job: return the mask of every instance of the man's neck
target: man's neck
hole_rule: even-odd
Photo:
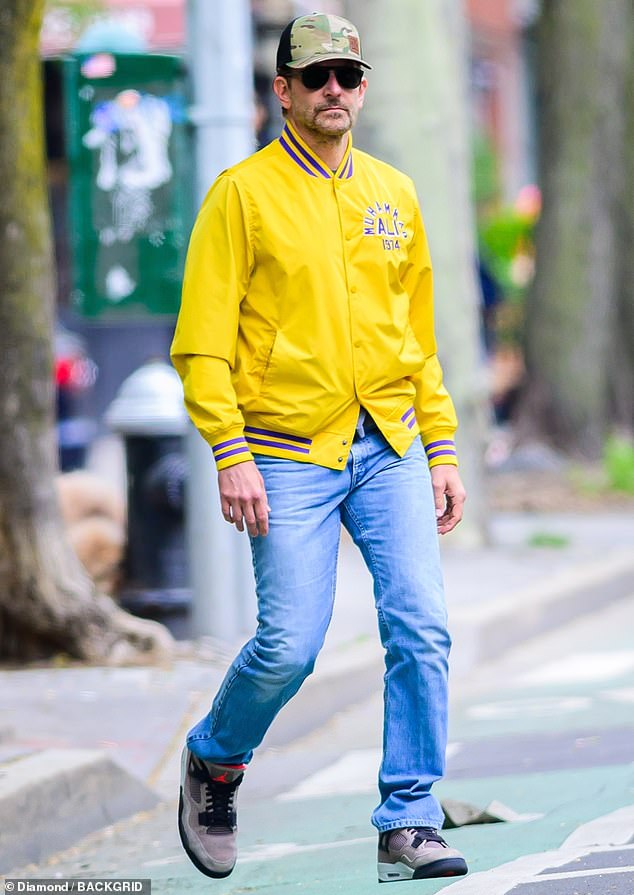
[[[289,119],[289,122],[299,135],[309,147],[325,164],[328,168],[334,172],[338,169],[345,154],[348,144],[349,137],[348,133],[341,135],[332,136],[320,134],[300,126],[293,121]]]

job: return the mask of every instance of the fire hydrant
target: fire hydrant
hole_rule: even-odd
[[[184,408],[182,386],[176,371],[163,361],[153,360],[146,363],[125,380],[105,416],[108,426],[124,438],[127,476],[128,534],[124,565],[124,578],[120,594],[120,604],[133,614],[162,621],[178,639],[190,636],[190,617],[192,594],[189,583],[185,537],[185,486],[187,474],[184,439],[187,429],[187,415]]]

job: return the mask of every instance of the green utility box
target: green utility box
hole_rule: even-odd
[[[64,97],[70,189],[69,224],[73,272],[72,308],[84,317],[108,320],[177,314],[179,305],[183,266],[192,217],[192,166],[186,118],[185,73],[182,60],[175,56],[100,52],[64,59]]]

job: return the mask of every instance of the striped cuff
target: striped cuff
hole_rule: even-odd
[[[432,441],[425,445],[425,450],[430,468],[435,466],[444,464],[451,465],[457,465],[457,454],[454,439],[445,438]]]
[[[244,436],[238,436],[231,438],[222,440],[212,446],[213,453],[217,468],[219,470],[238,463],[253,459],[248,445]]]

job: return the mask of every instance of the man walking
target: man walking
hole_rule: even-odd
[[[446,741],[448,636],[437,538],[460,522],[465,494],[456,467],[454,407],[442,383],[434,336],[432,278],[427,242],[412,181],[392,167],[352,148],[350,131],[362,106],[367,83],[358,30],[346,19],[318,13],[294,19],[281,34],[274,87],[286,122],[278,140],[219,176],[205,200],[192,233],[172,359],[183,381],[188,412],[215,454],[223,517],[250,535],[258,601],[258,630],[233,662],[207,716],[190,731],[183,754],[178,826],[185,850],[197,868],[210,877],[226,877],[236,864],[236,792],[244,771],[276,715],[310,673],[325,636],[333,606],[338,545],[342,522],[360,549],[372,575],[381,639],[386,651],[384,749],[379,776],[380,801],[371,818],[379,833],[378,870],[380,882],[466,874],[465,859],[439,836],[444,814],[430,788],[443,775]]]

